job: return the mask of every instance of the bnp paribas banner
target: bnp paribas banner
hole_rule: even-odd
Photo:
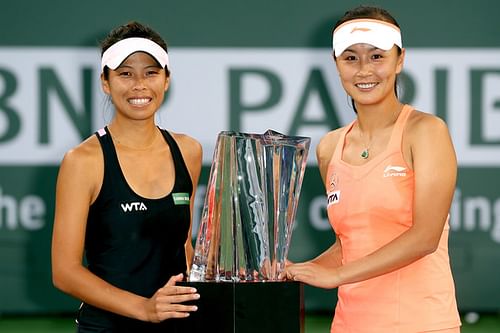
[[[77,302],[52,288],[50,272],[50,243],[53,215],[55,182],[59,164],[65,152],[111,120],[114,108],[101,92],[99,80],[99,53],[96,48],[62,47],[0,47],[0,312],[34,312],[73,311]],[[340,83],[328,48],[193,48],[171,48],[172,81],[166,100],[157,118],[161,127],[195,136],[204,146],[204,166],[197,195],[194,223],[198,223],[217,134],[227,129],[260,133],[272,129],[290,135],[303,135],[312,137],[312,148],[304,181],[291,248],[290,259],[297,261],[311,258],[330,246],[334,238],[326,216],[326,199],[314,156],[314,149],[320,137],[330,130],[346,124],[355,117]],[[421,110],[439,115],[448,123],[459,159],[459,177],[452,208],[450,250],[460,309],[465,310],[498,310],[500,306],[500,291],[498,287],[500,248],[500,49],[456,48],[408,48],[404,73],[400,77],[401,97]],[[313,310],[332,310],[336,293],[306,288],[306,307]]]

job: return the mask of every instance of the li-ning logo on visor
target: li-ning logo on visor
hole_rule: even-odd
[[[404,177],[407,175],[405,167],[388,165],[384,170],[383,177]]]
[[[146,211],[147,209],[146,205],[142,202],[131,202],[127,203],[123,203],[122,202],[121,207],[124,212],[141,211]]]
[[[355,27],[351,30],[350,34],[351,32],[351,34],[357,31],[365,32],[370,31],[372,30],[368,28],[356,27]]]

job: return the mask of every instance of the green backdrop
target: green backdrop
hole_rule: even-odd
[[[193,71],[185,71],[193,86],[199,81],[208,86],[223,82],[227,83],[225,99],[214,103],[219,109],[208,108],[197,112],[218,112],[223,122],[215,125],[227,129],[250,129],[248,116],[256,116],[259,107],[239,113],[234,101],[240,82],[208,75],[213,66],[229,63],[227,74],[234,79],[241,69],[256,69],[251,57],[271,58],[279,51],[278,61],[269,68],[263,59],[258,69],[265,82],[284,82],[290,86],[302,65],[287,67],[282,75],[279,59],[293,63],[287,56],[324,54],[325,59],[329,58],[332,26],[347,8],[357,5],[359,1],[238,1],[95,1],[31,1],[2,2],[0,13],[0,206],[0,313],[46,313],[75,311],[78,302],[52,288],[50,272],[50,243],[53,214],[55,181],[60,157],[70,147],[64,145],[65,137],[58,132],[58,121],[72,124],[68,141],[77,142],[91,134],[99,122],[110,118],[105,106],[95,97],[99,87],[96,80],[97,43],[112,27],[133,19],[145,22],[157,29],[167,40],[171,49],[187,56],[199,54],[215,62],[198,63],[179,60],[179,67],[192,65]],[[449,123],[457,148],[460,163],[457,190],[452,210],[452,226],[450,252],[460,310],[500,311],[500,289],[498,285],[500,254],[500,92],[500,25],[497,18],[500,3],[489,1],[425,1],[416,2],[396,1],[379,1],[375,3],[390,10],[402,25],[404,42],[416,60],[403,79],[405,102],[428,105]],[[289,259],[300,261],[315,256],[331,244],[333,235],[327,224],[322,198],[323,189],[317,168],[313,162],[307,167]],[[311,64],[308,80],[296,96],[280,89],[280,96],[298,100],[287,118],[292,124],[287,129],[307,135],[307,126],[318,126],[318,121],[300,115],[299,111],[307,109],[300,101],[311,92],[320,96],[317,108],[325,112],[318,119],[328,126],[316,130],[323,133],[346,122],[344,115],[350,113],[324,86],[332,78]],[[336,300],[335,292],[306,287],[306,309],[332,311]],[[211,156],[205,156],[198,201],[203,202],[203,187],[207,181]],[[177,88],[173,80],[172,105],[188,105],[174,96]],[[71,61],[63,69],[58,53]],[[263,119],[264,127],[274,127],[276,123]],[[211,50],[223,55],[221,60],[212,57]],[[191,125],[201,133],[206,124]],[[270,88],[268,102],[278,92]],[[216,141],[213,135],[213,142],[207,139],[200,140],[208,146]],[[72,59],[80,71],[71,72]],[[284,97],[276,104],[287,105]],[[270,80],[275,74],[279,81]],[[465,81],[465,88],[458,84]]]

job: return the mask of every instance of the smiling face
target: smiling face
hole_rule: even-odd
[[[396,46],[387,51],[379,49],[369,44],[354,44],[347,48],[340,56],[335,59],[337,68],[341,82],[348,95],[352,97],[357,106],[378,104],[391,99],[398,100],[394,89],[397,75],[402,71],[405,51],[403,48],[400,55]]]
[[[110,96],[116,109],[116,113],[115,117],[122,117],[135,120],[139,120],[154,119],[154,115],[161,105],[164,99],[164,95],[169,85],[169,79],[164,69],[160,67],[153,57],[143,52],[137,52],[132,54],[115,70],[110,70],[108,80],[102,75],[101,80],[103,91]]]

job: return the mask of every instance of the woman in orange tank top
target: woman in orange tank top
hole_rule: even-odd
[[[457,168],[456,156],[446,124],[436,116],[415,110],[399,101],[396,88],[396,77],[402,71],[405,55],[398,23],[387,11],[379,8],[362,6],[349,11],[339,21],[333,31],[333,55],[342,85],[352,100],[357,117],[351,124],[328,133],[323,137],[317,147],[317,160],[327,193],[329,220],[336,234],[336,242],[322,254],[307,262],[287,265],[286,278],[323,288],[338,288],[338,300],[330,332],[375,333],[460,332],[460,323],[448,254],[449,212],[455,187]]]

